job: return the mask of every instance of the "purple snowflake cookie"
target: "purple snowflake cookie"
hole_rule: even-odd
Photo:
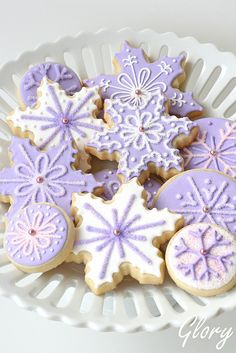
[[[178,286],[195,295],[211,296],[222,293],[233,287],[236,282],[236,243],[233,235],[221,227],[212,224],[204,223],[197,223],[188,226],[182,229],[172,238],[167,247],[166,256],[166,261],[169,274]]]
[[[48,203],[39,203],[35,204],[31,204],[27,207],[16,212],[9,222],[4,237],[4,246],[9,259],[19,268],[26,272],[45,272],[57,266],[63,262],[69,254],[73,247],[74,239],[74,228],[72,222],[62,209]]]
[[[156,199],[155,206],[158,208],[163,208],[167,207],[170,211],[177,212],[183,215],[185,219],[185,224],[189,224],[205,222],[216,224],[226,229],[236,236],[236,181],[232,178],[219,172],[205,169],[198,169],[184,172],[169,180],[160,188]]]
[[[41,152],[34,146],[32,146],[29,140],[16,137],[12,137],[12,142],[9,148],[13,164],[10,168],[4,168],[0,173],[0,199],[5,202],[11,202],[11,206],[7,214],[10,219],[19,209],[26,207],[32,203],[45,202],[49,202],[55,204],[64,209],[67,214],[70,214],[70,205],[73,192],[92,192],[97,188],[101,187],[101,184],[95,180],[92,174],[85,174],[79,170],[73,170],[72,165],[75,161],[74,155],[75,151],[70,144],[64,144],[50,149],[46,152]]]
[[[236,122],[229,121],[228,119],[218,118],[204,118],[196,121],[199,127],[200,131],[198,138],[188,147],[183,149],[182,153],[185,169],[206,168],[218,170],[230,175],[236,178]]]
[[[115,60],[120,72],[116,75],[100,75],[96,78],[85,80],[85,84],[89,86],[100,85],[103,99],[112,98],[118,98],[125,104],[133,105],[135,107],[143,108],[157,89],[161,89],[171,101],[170,114],[181,116],[199,115],[202,111],[202,107],[193,99],[192,92],[182,92],[177,89],[172,87],[173,83],[183,74],[183,64],[185,57],[181,55],[176,57],[164,57],[151,63],[146,60],[146,56],[141,48],[132,48],[126,41],[120,53],[115,54]]]
[[[166,179],[183,170],[183,160],[177,148],[187,146],[194,140],[198,133],[198,128],[196,123],[191,121],[186,117],[182,118],[178,118],[174,116],[168,116],[164,113],[166,100],[164,95],[159,89],[154,96],[150,97],[144,108],[135,109],[129,105],[125,106],[118,99],[106,101],[106,110],[105,118],[110,126],[110,129],[104,128],[102,132],[98,132],[87,146],[88,151],[93,154],[102,159],[107,158],[118,161],[118,168],[117,173],[121,175],[122,180],[125,182],[137,176],[143,183],[150,173],[155,173]]]
[[[105,169],[94,173],[94,175],[95,179],[103,184],[103,192],[101,195],[104,199],[105,200],[111,200],[118,190],[120,186],[120,182],[117,175],[116,170],[111,170]],[[147,195],[147,204],[148,208],[151,208],[153,201],[154,198],[159,188],[161,187],[162,183],[161,181],[154,177],[149,177],[145,182],[143,185]]]
[[[34,66],[27,71],[21,80],[20,85],[20,93],[23,103],[27,106],[33,107],[37,101],[37,90],[40,85],[43,78],[46,77],[51,81],[58,82],[62,89],[66,91],[66,93],[72,95],[76,92],[80,90],[82,86],[79,78],[73,70],[66,66],[58,63],[49,62],[45,62]]]

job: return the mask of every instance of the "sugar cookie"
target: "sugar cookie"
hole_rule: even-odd
[[[70,205],[73,192],[101,192],[101,184],[95,180],[92,174],[85,174],[79,170],[73,169],[72,165],[75,161],[74,155],[76,151],[68,144],[63,144],[59,146],[50,148],[47,152],[42,152],[34,146],[32,146],[29,140],[16,137],[12,137],[12,141],[9,150],[12,161],[12,166],[4,169],[0,171],[0,200],[4,202],[10,202],[11,206],[7,214],[9,219],[20,209],[33,203],[44,202],[49,202],[57,205],[64,209],[67,214],[70,214]]]
[[[168,116],[163,113],[166,108],[166,99],[163,93],[159,90],[146,104],[145,108],[133,109],[133,107],[125,106],[118,100],[106,100],[105,118],[111,129],[104,128],[102,132],[96,133],[93,139],[88,144],[86,150],[100,159],[116,160],[118,163],[118,169],[117,173],[124,183],[135,177],[142,183],[147,179],[150,173],[155,174],[167,179],[183,170],[183,160],[177,148],[182,148],[189,145],[196,137],[198,133],[198,126],[187,118],[178,118],[174,116]]]
[[[181,152],[184,159],[184,164],[185,170],[199,168],[208,168],[218,170],[230,175],[236,178],[236,122],[229,121],[228,119],[218,118],[204,118],[204,119],[195,120],[199,127],[200,131],[198,138],[189,147],[185,148]]]
[[[17,267],[25,272],[45,272],[54,268],[62,263],[70,253],[73,247],[75,236],[75,230],[72,222],[62,209],[54,205],[47,203],[39,203],[35,204],[31,204],[27,207],[16,212],[8,223],[4,237],[4,245],[7,255],[12,263]]]
[[[165,258],[169,274],[179,287],[194,295],[207,296],[212,296],[223,293],[232,288],[236,283],[236,242],[234,236],[224,229],[213,224],[201,223],[196,223],[183,228],[175,234],[168,244]]]
[[[118,75],[100,75],[96,78],[85,80],[85,84],[89,86],[99,85],[101,88],[102,99],[113,98],[118,98],[125,104],[133,105],[140,108],[144,107],[151,96],[155,93],[157,89],[161,89],[167,96],[170,100],[171,105],[170,110],[170,114],[181,116],[189,116],[193,117],[201,114],[202,108],[193,98],[192,92],[182,92],[176,88],[182,81],[185,77],[183,67],[186,58],[182,55],[175,57],[163,57],[151,63],[142,49],[131,47],[126,41],[120,53],[115,54],[114,64]]]
[[[84,195],[73,193],[72,208],[72,212],[78,224],[76,231],[76,240],[72,253],[69,257],[69,260],[79,263],[83,262],[86,264],[85,273],[85,281],[94,293],[98,295],[102,294],[116,287],[122,280],[124,276],[129,274],[141,283],[154,284],[158,284],[162,283],[164,274],[164,261],[158,247],[171,237],[183,224],[183,219],[180,215],[171,213],[167,209],[159,210],[148,210],[145,206],[145,201],[143,197],[144,189],[137,183],[137,179],[135,178],[127,184],[123,184],[112,200],[113,201],[105,201],[101,198],[96,197],[90,194]]]
[[[37,91],[38,99],[37,103],[33,108],[29,107],[25,109],[20,108],[16,108],[12,114],[8,116],[7,121],[13,132],[16,136],[29,138],[41,149],[47,149],[61,144],[67,141],[72,141],[74,146],[79,152],[83,159],[83,168],[80,164],[80,168],[84,171],[90,168],[89,155],[85,153],[84,148],[85,144],[93,137],[95,131],[102,131],[104,123],[101,119],[95,118],[97,107],[100,103],[100,97],[98,93],[98,88],[83,88],[72,96],[67,95],[65,91],[61,89],[58,83],[53,83],[44,77]]]
[[[76,92],[80,90],[82,87],[81,81],[74,71],[65,65],[57,63],[51,62],[47,62],[38,64],[30,68],[24,75],[20,82],[20,94],[22,102],[25,106],[33,107],[37,102],[37,89],[40,85],[43,78],[46,77],[51,81],[58,82],[61,88],[67,92],[65,93],[73,95]]]
[[[206,169],[195,169],[180,174],[167,181],[159,190],[154,202],[154,203],[158,209],[167,207],[170,211],[177,212],[183,215],[185,219],[185,224],[199,223],[204,222],[212,223],[220,226],[228,230],[236,236],[236,181],[232,178],[220,172]]]

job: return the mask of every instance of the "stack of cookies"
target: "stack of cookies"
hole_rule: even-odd
[[[24,272],[45,272],[65,262],[85,263],[85,282],[95,294],[100,295],[115,288],[127,274],[143,284],[163,284],[166,266],[169,274],[178,286],[195,295],[210,296],[220,294],[233,287],[236,281],[236,123],[222,118],[199,118],[203,113],[203,109],[194,99],[192,93],[179,91],[179,86],[185,78],[184,67],[187,59],[182,55],[175,57],[164,57],[151,62],[142,49],[132,47],[126,41],[114,59],[116,74],[100,76],[81,81],[74,71],[62,64],[47,62],[33,66],[22,78],[19,89],[19,106],[6,119],[14,135],[9,148],[10,167],[0,170],[0,200],[11,204],[6,215],[6,228],[4,244],[7,255],[13,264]],[[116,161],[110,169],[104,169],[103,161]]]

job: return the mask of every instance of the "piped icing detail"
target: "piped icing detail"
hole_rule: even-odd
[[[193,99],[192,92],[182,92],[172,87],[173,82],[183,73],[182,63],[185,59],[184,56],[170,57],[164,57],[151,63],[146,60],[143,50],[139,48],[133,48],[126,41],[120,53],[115,54],[115,58],[119,65],[120,72],[116,75],[100,75],[94,78],[83,81],[89,86],[99,85],[101,89],[102,98],[120,99],[123,104],[127,104],[137,108],[144,108],[154,93],[160,88],[167,96],[171,101],[170,113],[174,115],[186,116],[196,111],[201,112],[203,108]]]
[[[106,112],[110,117],[112,121],[112,125],[110,129],[105,128],[102,132],[96,133],[94,139],[87,145],[100,152],[107,151],[110,155],[118,151],[118,174],[122,174],[126,182],[134,177],[139,177],[142,172],[148,170],[148,166],[151,162],[157,167],[167,171],[174,169],[180,172],[183,168],[183,160],[178,149],[173,147],[173,141],[181,134],[186,136],[190,136],[194,127],[198,126],[187,118],[178,118],[174,116],[168,116],[163,113],[166,101],[164,94],[159,90],[146,105],[145,109],[140,108],[136,110],[128,106],[124,107],[119,100],[106,100]]]
[[[57,205],[63,208],[67,214],[70,214],[70,203],[73,192],[91,192],[97,187],[102,186],[94,178],[92,174],[85,174],[81,171],[72,169],[72,165],[75,161],[74,155],[76,151],[72,148],[70,144],[64,144],[50,149],[46,152],[42,152],[34,146],[32,146],[29,140],[16,137],[12,137],[12,141],[9,149],[13,163],[12,167],[4,169],[0,171],[0,195],[11,197],[12,203],[7,215],[10,219],[18,210],[27,206],[32,203],[43,202],[49,202]]]

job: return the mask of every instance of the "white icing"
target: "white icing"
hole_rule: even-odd
[[[157,236],[161,242],[164,231],[175,231],[175,224],[182,216],[174,214],[165,209],[159,211],[155,209],[151,210],[147,210],[144,206],[144,201],[142,198],[143,187],[139,186],[135,177],[132,181],[127,184],[123,184],[121,189],[114,197],[112,203],[104,203],[102,199],[98,198],[94,198],[89,194],[83,195],[75,194],[73,205],[78,211],[77,216],[81,216],[83,220],[81,225],[76,229],[76,241],[81,241],[82,243],[75,243],[73,253],[78,255],[83,251],[87,251],[92,255],[92,259],[87,263],[87,269],[86,278],[92,280],[95,287],[97,288],[106,282],[112,282],[112,274],[119,272],[119,267],[123,262],[128,262],[139,268],[140,272],[144,274],[151,274],[157,277],[161,277],[160,267],[163,263],[163,259],[157,255],[157,249],[153,246],[152,241]],[[104,240],[97,241],[86,244],[82,241],[87,241],[103,235],[100,233],[94,233],[87,230],[87,227],[92,225],[98,228],[104,229],[106,227],[101,220],[96,217],[90,210],[86,209],[85,205],[89,204],[100,214],[105,217],[108,222],[113,225],[113,213],[112,209],[117,208],[119,221],[123,215],[125,208],[133,194],[135,198],[133,205],[129,209],[126,222],[130,221],[136,214],[141,215],[140,219],[136,220],[131,227],[134,227],[164,220],[165,224],[159,225],[155,225],[146,229],[135,231],[135,235],[147,237],[145,241],[130,239],[133,244],[153,262],[151,264],[146,262],[135,252],[125,244],[123,245],[125,256],[121,258],[118,249],[117,243],[115,243],[111,257],[104,278],[99,278],[104,258],[108,252],[109,246],[108,246],[98,252],[97,247],[102,244]]]

